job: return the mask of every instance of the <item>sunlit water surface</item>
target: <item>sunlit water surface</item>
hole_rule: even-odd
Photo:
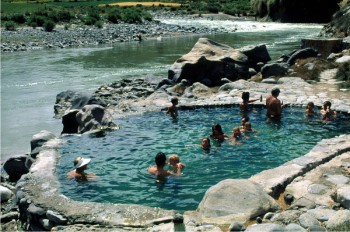
[[[322,139],[350,133],[350,116],[339,115],[337,122],[323,123],[318,115],[313,118],[304,118],[304,109],[298,108],[285,108],[281,122],[266,121],[264,108],[257,108],[249,114],[253,128],[256,132],[248,134],[240,140],[240,144],[232,144],[229,139],[221,144],[213,143],[209,152],[203,150],[200,146],[201,138],[208,136],[211,132],[211,126],[215,123],[221,124],[225,133],[231,136],[233,127],[239,126],[241,116],[236,106],[227,108],[198,109],[186,111],[180,111],[178,119],[174,120],[163,112],[146,113],[142,115],[119,119],[115,122],[120,126],[120,130],[106,133],[102,135],[67,136],[63,145],[57,171],[62,187],[62,193],[73,199],[84,201],[138,204],[182,211],[196,209],[204,194],[207,189],[221,180],[231,178],[248,178],[252,175],[267,169],[276,167],[294,158],[304,155]],[[156,182],[155,177],[147,173],[147,168],[154,164],[154,156],[161,151],[167,154],[178,154],[185,166],[182,177],[169,177],[166,183]],[[73,169],[73,161],[76,156],[93,158],[87,171],[95,173],[99,178],[95,181],[81,183],[66,179],[66,173]]]

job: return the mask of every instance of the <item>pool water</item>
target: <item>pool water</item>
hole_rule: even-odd
[[[64,137],[65,142],[60,149],[61,157],[58,164],[57,171],[61,185],[61,190],[63,194],[75,200],[84,201],[138,204],[181,211],[190,210],[195,210],[202,199],[207,189],[222,180],[230,178],[236,179],[249,177],[264,170],[276,167],[294,158],[304,155],[322,139],[350,133],[350,116],[339,114],[337,120],[329,123],[322,122],[317,114],[314,118],[305,118],[304,109],[299,107],[289,107],[284,109],[283,117],[279,122],[266,120],[266,109],[258,107],[249,112],[250,121],[255,132],[244,137],[240,140],[240,144],[232,144],[228,139],[220,144],[212,142],[212,146],[209,152],[203,150],[200,145],[202,138],[211,135],[211,126],[216,123],[220,123],[225,134],[231,135],[233,127],[240,125],[241,115],[237,107],[228,107],[224,108],[201,108],[192,110],[180,111],[178,119],[174,120],[163,112],[151,112],[140,115],[118,119],[116,123],[121,126],[119,130],[96,135],[68,136]],[[165,183],[157,182],[154,176],[147,172],[147,168],[154,164],[154,156],[161,151],[168,155],[173,154],[178,154],[181,160],[186,166],[183,170],[183,175],[179,177],[169,177]],[[66,179],[66,173],[73,169],[73,159],[78,156],[88,157],[92,159],[87,171],[95,173],[98,177],[97,181],[81,182]]]

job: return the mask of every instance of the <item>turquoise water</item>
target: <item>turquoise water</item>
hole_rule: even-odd
[[[285,108],[281,122],[266,121],[264,108],[256,108],[249,114],[251,123],[256,132],[240,140],[241,144],[233,145],[227,140],[220,144],[212,143],[212,147],[208,153],[200,148],[201,138],[210,135],[212,124],[217,123],[222,125],[224,133],[231,135],[233,127],[239,126],[241,116],[237,107],[228,107],[179,111],[179,118],[175,121],[163,112],[146,113],[142,115],[119,119],[115,122],[120,125],[120,130],[98,135],[68,136],[64,138],[65,142],[60,151],[62,155],[57,168],[58,175],[62,186],[62,193],[72,199],[86,201],[138,204],[182,211],[196,209],[208,188],[220,181],[229,178],[248,178],[252,175],[267,169],[276,167],[294,158],[304,155],[321,139],[329,138],[345,133],[350,134],[350,116],[340,115],[337,121],[326,124],[321,121],[318,116],[311,118],[304,118],[304,108]],[[170,177],[165,184],[158,183],[153,176],[147,173],[147,168],[154,164],[154,157],[160,151],[169,154],[178,154],[182,162],[186,164],[181,177]],[[73,161],[76,156],[82,156],[92,158],[87,172],[93,172],[100,178],[96,181],[80,183],[65,178],[66,173],[73,168]]]

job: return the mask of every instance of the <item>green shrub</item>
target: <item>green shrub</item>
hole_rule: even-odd
[[[96,26],[98,28],[103,28],[103,22],[100,20],[99,20],[95,22],[94,26]]]
[[[54,22],[50,20],[47,20],[43,25],[44,29],[46,32],[50,32],[53,31],[53,30],[55,27],[56,26]]]
[[[11,16],[10,19],[12,21],[16,22],[18,24],[24,24],[26,21],[25,17],[23,16],[25,15],[19,14],[15,14]]]
[[[16,23],[12,21],[7,21],[9,22],[5,22],[5,29],[9,31],[15,31],[16,29]]]

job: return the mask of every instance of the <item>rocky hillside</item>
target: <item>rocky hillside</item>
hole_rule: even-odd
[[[339,10],[339,4],[342,0],[309,0],[305,1],[285,0],[252,0],[253,10],[258,18],[265,18],[269,20],[275,21],[297,23],[328,23],[332,19],[332,15]]]
[[[343,6],[342,6],[340,10],[334,14],[334,15],[331,22],[326,25],[322,30],[321,32],[321,36],[326,37],[338,37],[342,38],[345,37],[350,36],[350,1],[349,1]]]

